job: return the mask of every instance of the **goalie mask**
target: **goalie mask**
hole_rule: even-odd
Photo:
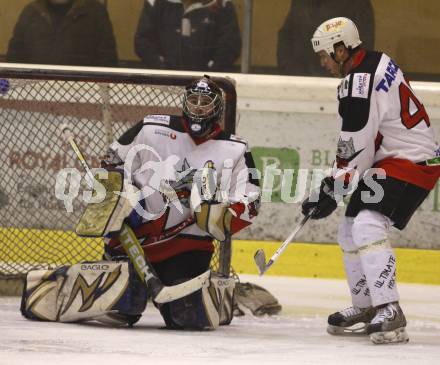
[[[204,136],[211,131],[213,127],[221,118],[223,110],[223,99],[221,89],[206,76],[186,87],[183,103],[183,114],[189,125],[189,133],[194,136],[199,137]]]

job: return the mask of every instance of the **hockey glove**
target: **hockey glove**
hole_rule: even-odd
[[[302,212],[305,216],[311,213],[310,219],[320,219],[324,218],[328,216],[335,210],[337,206],[337,202],[335,198],[334,191],[334,179],[330,177],[327,177],[322,180],[321,185],[319,191],[319,195],[317,198],[318,191],[314,192],[311,196],[303,201],[302,206]]]
[[[194,214],[197,226],[202,230],[206,232],[219,241],[223,241],[226,239],[226,235],[231,232],[231,223],[233,215],[229,207],[217,202],[203,202],[196,210],[195,208]]]

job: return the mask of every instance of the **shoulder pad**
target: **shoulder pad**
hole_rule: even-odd
[[[170,115],[148,115],[144,117],[143,122],[145,124],[152,123],[157,124],[170,125],[171,117]]]
[[[181,116],[173,115],[147,115],[143,121],[143,126],[157,126],[167,128],[175,131],[184,133],[185,131],[183,120]]]
[[[233,141],[245,144],[246,145],[247,145],[247,141],[244,139],[240,137],[233,134],[232,133],[229,137],[230,140]]]
[[[237,136],[226,132],[222,130],[216,137],[214,137],[215,140],[219,140],[235,142],[241,143],[247,145],[247,141]]]

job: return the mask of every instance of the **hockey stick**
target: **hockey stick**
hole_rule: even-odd
[[[151,264],[144,256],[144,252],[131,228],[125,222],[121,229],[119,237],[123,247],[127,254],[141,280],[151,289],[154,301],[158,303],[164,303],[176,300],[186,296],[202,288],[210,279],[210,270],[192,279],[177,285],[171,286],[164,286],[159,278]],[[71,146],[87,174],[90,186],[93,188],[94,177],[83,155],[75,141],[71,132],[68,126],[62,125],[62,131],[63,135],[66,140]]]
[[[301,222],[282,244],[273,255],[266,264],[266,259],[264,251],[261,249],[257,250],[254,255],[254,260],[258,268],[261,277],[273,264],[282,253],[288,246],[297,234],[302,228],[306,223],[311,216],[313,214],[314,210],[309,213],[309,214],[305,215]]]

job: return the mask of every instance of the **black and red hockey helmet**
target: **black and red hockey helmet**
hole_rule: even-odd
[[[222,118],[223,108],[223,97],[221,89],[206,75],[204,77],[192,83],[186,87],[183,102],[183,115],[189,124],[189,133],[195,136],[203,136],[210,132],[215,124]]]

